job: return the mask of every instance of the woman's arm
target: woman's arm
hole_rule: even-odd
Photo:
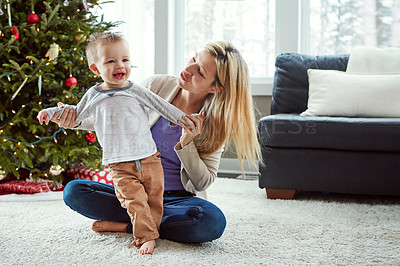
[[[191,191],[191,186],[197,191],[202,191],[207,189],[215,180],[219,166],[221,156],[223,149],[220,150],[208,156],[204,157],[200,156],[193,139],[202,132],[203,127],[203,123],[206,118],[204,110],[198,115],[183,118],[188,125],[179,122],[182,128],[182,134],[180,140],[174,148],[181,161],[181,172],[183,185],[185,186],[186,190]]]
[[[215,180],[217,176],[217,172],[219,168],[221,156],[223,151],[223,148],[214,153],[206,157],[200,157],[196,147],[193,142],[189,142],[191,143],[180,149],[176,147],[180,144],[179,143],[175,146],[175,150],[182,164],[182,168],[181,172],[183,185],[184,185],[185,189],[190,191],[192,186],[197,191],[202,191],[207,189]]]

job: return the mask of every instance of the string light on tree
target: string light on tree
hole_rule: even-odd
[[[18,177],[18,170],[27,166],[30,170],[33,178],[42,177],[46,172],[51,179],[54,173],[50,174],[53,170],[59,171],[59,167],[66,169],[71,163],[83,163],[88,167],[96,167],[97,161],[102,154],[97,142],[89,143],[85,136],[85,131],[81,133],[73,131],[67,135],[67,130],[61,129],[54,123],[45,126],[38,123],[36,119],[39,110],[56,105],[59,101],[73,105],[77,103],[83,94],[82,88],[88,88],[98,81],[91,73],[84,61],[85,47],[83,43],[91,33],[106,31],[117,25],[112,22],[99,21],[92,9],[102,5],[95,0],[84,1],[88,6],[83,5],[82,0],[75,1],[67,0],[48,0],[44,1],[32,0],[25,1],[9,0],[0,0],[0,63],[0,97],[2,101],[0,115],[0,169],[7,174],[11,173]],[[81,7],[80,13],[75,11]]]

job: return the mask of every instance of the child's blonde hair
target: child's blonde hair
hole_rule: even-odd
[[[119,33],[109,32],[98,32],[91,35],[90,35],[86,49],[86,53],[88,64],[89,66],[97,61],[98,58],[97,53],[97,49],[99,45],[114,43],[122,41],[126,42],[126,41],[123,36]]]

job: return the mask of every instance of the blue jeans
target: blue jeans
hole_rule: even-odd
[[[164,210],[160,228],[160,238],[166,239],[183,243],[200,243],[214,240],[220,237],[224,231],[226,224],[226,220],[224,215],[220,209],[208,201],[194,197],[164,197],[164,201],[163,206]],[[89,218],[97,220],[128,223],[127,232],[132,234],[132,227],[130,218],[126,210],[120,204],[116,196],[112,185],[86,180],[73,180],[66,185],[63,194],[64,202],[72,209]]]

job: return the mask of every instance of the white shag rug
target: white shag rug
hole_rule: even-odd
[[[135,248],[130,246],[132,238],[130,234],[120,233],[95,233],[90,228],[92,221],[74,212],[56,197],[48,201],[41,199],[37,201],[20,201],[8,200],[0,202],[0,265],[236,265],[400,265],[400,197],[377,197],[338,195],[324,196],[318,193],[299,193],[294,200],[267,200],[264,190],[259,189],[257,180],[242,180],[223,178],[218,178],[209,191],[209,199],[223,210],[227,219],[226,231],[220,239],[208,243],[198,244],[182,244],[160,239],[153,255],[138,255]]]

